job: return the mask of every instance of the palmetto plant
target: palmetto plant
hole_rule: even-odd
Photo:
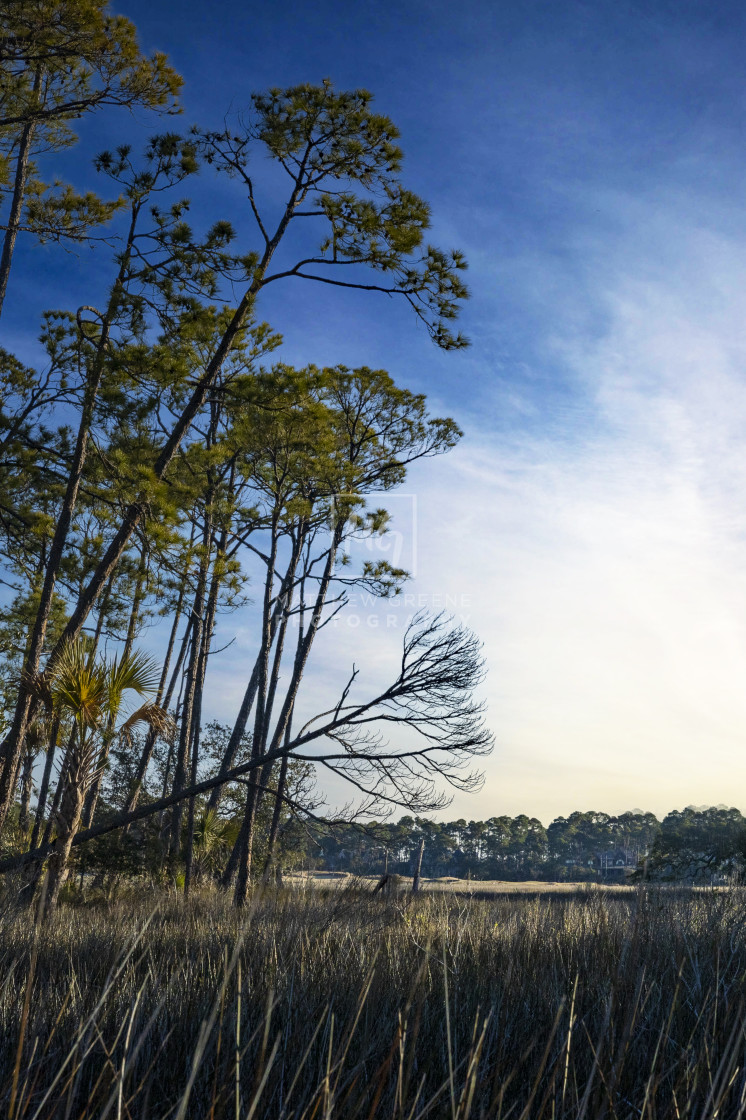
[[[145,700],[120,723],[126,694],[131,693],[142,699],[155,690],[158,679],[157,667],[152,659],[136,651],[110,661],[94,658],[84,640],[79,639],[67,644],[51,667],[28,683],[52,717],[67,717],[72,721],[73,729],[63,761],[60,779],[64,784],[60,808],[56,815],[57,835],[53,854],[50,858],[44,912],[46,917],[55,909],[60,888],[66,876],[73,839],[80,826],[86,793],[95,781],[106,759],[112,738],[128,737],[135,726],[144,723],[160,734],[167,734],[173,725],[170,717],[155,703]]]
[[[194,855],[198,871],[203,872],[214,870],[226,852],[232,848],[238,836],[239,824],[234,820],[226,820],[219,817],[216,810],[208,808],[197,820],[194,831]]]

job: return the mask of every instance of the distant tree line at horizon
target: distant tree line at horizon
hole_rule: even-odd
[[[477,880],[621,881],[641,879],[699,882],[738,877],[746,866],[746,819],[737,808],[690,806],[669,812],[661,821],[651,812],[629,811],[616,816],[594,810],[556,817],[546,828],[539,819],[523,815],[494,817],[484,821],[438,821],[405,815],[397,823],[378,823],[361,829],[357,824],[338,825],[317,838],[316,860],[309,850],[309,866],[336,872],[413,874],[423,839],[422,875],[434,878],[449,876]]]

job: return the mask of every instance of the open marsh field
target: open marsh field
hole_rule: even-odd
[[[206,894],[189,901],[145,891],[99,906],[65,906],[37,937],[26,913],[7,910],[0,922],[1,1113],[15,1118],[268,1118],[532,1118],[742,1117],[746,1105],[744,1002],[746,979],[746,898],[742,892],[645,891],[520,894],[484,899],[448,893],[396,900],[349,890],[268,891],[239,914],[220,895]]]
[[[552,894],[586,894],[600,891],[607,895],[635,891],[636,887],[628,883],[596,883],[560,882],[533,880],[517,881],[499,880],[463,879],[452,877],[427,878],[423,876],[420,880],[420,888],[423,893],[442,892],[465,894],[476,897],[523,894],[539,895]],[[310,871],[291,873],[285,876],[287,885],[297,887],[354,888],[358,886],[373,890],[379,881],[380,876],[358,876],[345,872]],[[412,890],[412,877],[397,875],[399,889],[404,893]]]

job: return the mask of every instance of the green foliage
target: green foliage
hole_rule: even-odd
[[[558,817],[545,828],[536,818],[500,816],[483,821],[435,821],[424,818],[402,817],[397,824],[370,822],[363,827],[338,824],[314,832],[318,843],[317,867],[363,873],[378,873],[385,863],[393,870],[409,873],[421,839],[425,839],[423,873],[431,877],[450,876],[480,880],[516,880],[585,881],[644,879],[709,883],[742,876],[746,859],[746,820],[737,809],[690,807],[682,811],[673,811],[660,821],[651,813],[627,812],[617,816],[596,812],[574,812],[568,817]]]
[[[372,95],[366,90],[336,91],[329,80],[318,86],[306,84],[252,95],[253,115],[235,131],[197,132],[206,162],[245,183],[264,250],[245,258],[246,267],[255,262],[255,288],[291,276],[334,286],[383,292],[404,298],[438,346],[449,351],[469,345],[462,333],[454,334],[450,327],[469,292],[460,276],[467,267],[461,251],[444,251],[422,240],[431,222],[428,204],[404,186],[399,178],[403,154],[396,141],[400,135],[390,119],[371,110]],[[279,225],[272,231],[256,198],[252,176],[252,159],[256,145],[261,143],[288,177],[290,192]],[[267,270],[290,224],[299,220],[319,223],[320,231],[314,252],[269,274]],[[361,278],[348,278],[350,264],[362,268]]]
[[[545,829],[539,820],[523,815],[494,817],[484,821],[440,821],[404,816],[395,824],[372,822],[363,827],[337,825],[317,833],[320,848],[318,866],[360,872],[377,872],[386,864],[393,870],[409,874],[424,837],[423,873],[430,877],[450,876],[478,880],[598,880],[618,871],[614,863],[621,852],[629,854],[628,874],[646,854],[661,826],[652,814],[625,813],[618,817],[594,813],[573,813],[568,821],[560,816]],[[613,852],[611,863],[603,858]]]
[[[124,17],[110,14],[108,0],[4,0],[0,22],[3,46],[0,63],[0,128],[18,127],[27,123],[68,122],[102,105],[143,106],[152,109],[171,111],[178,109],[177,97],[183,82],[158,51],[149,58],[141,54],[134,25]],[[41,74],[41,89],[34,89],[34,78]]]
[[[389,490],[403,482],[408,464],[444,452],[453,447],[462,434],[453,420],[429,417],[424,396],[398,387],[386,371],[360,368],[309,366],[299,371],[282,364],[230,385],[227,400],[233,423],[227,437],[252,498],[251,512],[257,528],[275,518],[288,531],[302,524],[305,532],[316,523],[343,526],[344,537],[380,535],[386,530],[388,515],[384,509],[365,509],[366,493]],[[370,591],[383,595],[395,592],[407,574],[381,561],[370,561],[349,581],[360,580]]]
[[[666,880],[683,880],[695,882],[710,882],[715,877],[742,875],[746,864],[746,821],[740,811],[734,808],[696,808],[690,806],[683,810],[670,812],[661,823],[660,830],[652,846],[646,870],[650,876]]]
[[[0,12],[0,154],[3,174],[0,180],[11,197],[11,210],[3,228],[7,231],[1,277],[4,292],[17,233],[31,233],[40,241],[87,241],[98,227],[108,222],[122,205],[122,200],[105,201],[90,191],[82,195],[56,178],[50,183],[39,177],[33,154],[47,155],[71,146],[78,140],[72,125],[86,113],[105,106],[143,107],[158,112],[176,112],[181,81],[160,52],[146,58],[140,51],[134,26],[125,17],[111,15],[107,0],[6,0]]]
[[[118,209],[122,209],[123,203],[120,199],[107,202],[92,192],[78,195],[71,186],[55,181],[51,187],[36,178],[27,182],[25,212],[20,232],[32,233],[41,244],[50,241],[87,241],[93,229],[109,222]]]
[[[53,665],[34,681],[30,683],[53,715],[68,712],[76,722],[82,740],[91,731],[98,730],[108,720],[115,721],[120,713],[125,692],[132,692],[141,697],[155,689],[158,671],[152,658],[137,651],[115,657],[109,662],[93,657],[89,641],[79,640],[65,645]],[[122,726],[127,727],[135,715],[145,711],[141,706]]]
[[[194,833],[194,853],[198,868],[202,873],[221,870],[240,832],[240,824],[237,819],[227,820],[220,818],[215,809],[206,809],[196,822]]]
[[[349,563],[344,542],[386,532],[388,511],[367,506],[368,495],[400,485],[411,462],[450,450],[462,434],[453,420],[430,417],[424,396],[398,387],[384,369],[259,364],[281,344],[279,334],[254,318],[255,299],[268,283],[295,276],[332,284],[404,296],[437,343],[447,349],[466,345],[449,327],[467,293],[459,277],[464,258],[425,245],[430,208],[399,181],[401,158],[395,125],[374,111],[366,91],[336,92],[329,82],[255,95],[251,122],[237,132],[152,136],[141,159],[125,145],[100,154],[95,164],[119,195],[111,204],[63,187],[51,195],[35,175],[31,139],[55,151],[75,140],[69,122],[97,105],[127,103],[167,109],[179,83],[160,58],[144,66],[128,21],[113,20],[86,38],[85,20],[108,19],[103,0],[70,1],[66,39],[59,24],[42,25],[48,0],[36,0],[27,18],[12,6],[8,62],[0,87],[7,141],[17,156],[12,206],[25,197],[25,228],[16,214],[11,223],[47,238],[85,238],[90,225],[116,216],[121,233],[108,290],[77,310],[47,313],[42,327],[46,366],[29,368],[7,353],[0,360],[0,440],[5,439],[8,486],[0,503],[0,543],[20,601],[40,604],[14,634],[26,649],[24,678],[34,697],[78,727],[65,755],[68,839],[96,805],[99,777],[113,747],[101,808],[118,808],[135,789],[145,798],[185,785],[188,771],[200,772],[197,748],[204,681],[217,616],[245,601],[251,562],[265,566],[261,630],[265,664],[256,706],[257,750],[290,730],[294,699],[316,632],[356,584],[382,596],[397,593],[408,573],[384,559]],[[223,217],[199,237],[188,220],[189,203],[178,194],[202,163],[244,180],[260,244],[235,251],[233,225]],[[147,619],[174,611],[173,641],[184,615],[195,630],[182,638],[173,678],[158,679],[158,702],[146,702],[117,728],[121,698],[127,690],[155,691],[156,677],[131,649]],[[272,233],[264,222],[249,170],[258,150],[269,154],[286,186],[269,198],[267,211],[282,215]],[[306,802],[281,813],[275,859],[287,866],[305,849],[299,829],[310,811]],[[197,870],[211,851],[227,854],[210,836],[233,835],[198,801]],[[159,699],[172,703],[179,676],[185,684],[177,756],[156,740],[170,729]],[[318,232],[318,255],[286,266],[281,258],[296,253],[305,228]],[[255,854],[260,861],[274,806],[271,790],[260,803]],[[99,642],[124,642],[121,658],[105,662],[96,653]],[[301,619],[295,655],[283,645],[293,615]],[[171,849],[184,838],[180,807],[172,812]],[[148,860],[131,866],[151,875],[159,840],[150,836]],[[286,696],[279,694],[283,655],[294,667]],[[25,730],[18,715],[7,752],[19,751]],[[282,781],[306,783],[292,758]],[[133,768],[126,759],[128,745],[137,743],[142,761]],[[234,283],[244,290],[235,308],[225,298]],[[117,37],[118,62],[106,61],[110,36]],[[90,788],[85,807],[71,804],[83,786]],[[6,239],[1,297],[13,241]],[[78,641],[90,613],[91,643]],[[70,613],[61,636],[54,611]],[[134,735],[140,723],[151,730],[143,744]],[[354,264],[332,278],[323,267]],[[446,718],[440,707],[428,726]]]
[[[141,54],[136,30],[129,20],[109,13],[109,0],[4,0],[0,17],[2,52],[0,56],[0,128],[9,129],[32,123],[69,122],[102,105],[140,105],[152,110],[178,110],[177,96],[183,82],[160,52],[148,57]]]

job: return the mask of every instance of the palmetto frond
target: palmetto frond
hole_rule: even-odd
[[[132,691],[141,697],[156,688],[158,676],[156,665],[152,658],[136,651],[109,663],[92,659],[89,643],[84,638],[68,643],[52,666],[29,682],[28,688],[50,709],[59,712],[66,711],[74,717],[82,729],[96,730],[108,719],[113,724],[120,710],[124,693]],[[145,704],[126,721],[125,727],[129,728],[138,722],[148,722],[157,729],[170,727],[162,721],[168,718],[156,705]]]
[[[37,674],[32,674],[24,673],[23,678],[24,685],[30,695],[36,700],[40,702],[48,714],[52,713],[53,706],[53,702],[50,677],[45,671]]]
[[[111,709],[116,713],[119,709],[124,692],[133,691],[141,697],[156,689],[158,681],[158,672],[154,660],[145,654],[135,651],[121,658],[117,657],[107,666],[107,683]]]
[[[105,666],[92,663],[87,642],[78,640],[66,645],[58,658],[45,675],[48,679],[52,705],[56,711],[67,710],[83,728],[95,728],[110,712],[108,691]]]
[[[195,825],[194,834],[194,842],[198,855],[204,859],[234,844],[238,836],[239,826],[237,822],[221,819],[214,809],[209,809],[201,815]]]
[[[46,674],[52,679],[59,675],[71,676],[81,671],[91,668],[93,661],[92,650],[90,640],[84,637],[78,637],[77,639],[67,642],[50,668],[46,669]]]
[[[147,724],[156,734],[166,737],[175,730],[175,723],[171,716],[160,706],[151,702],[142,705],[132,713],[122,725],[119,732],[122,737],[129,739],[133,728],[137,725],[142,723]]]

